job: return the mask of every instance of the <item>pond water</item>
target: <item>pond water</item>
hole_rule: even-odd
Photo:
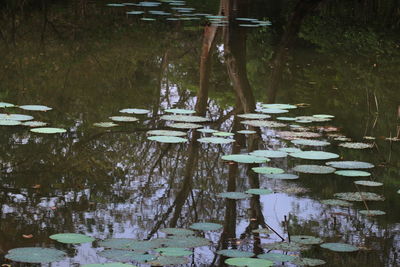
[[[0,101],[19,105],[43,105],[53,108],[47,111],[18,107],[1,108],[1,124],[18,124],[10,114],[24,114],[53,127],[67,130],[51,134],[33,132],[26,125],[0,126],[0,201],[0,262],[12,266],[35,266],[10,260],[10,249],[28,247],[55,248],[67,254],[41,266],[79,266],[92,263],[123,262],[140,266],[167,265],[154,249],[167,246],[187,248],[191,255],[177,258],[181,266],[226,266],[227,257],[217,254],[221,249],[237,249],[258,255],[272,252],[298,257],[294,262],[274,262],[279,266],[304,266],[298,258],[313,258],[325,261],[325,266],[400,266],[400,135],[399,18],[389,4],[375,7],[367,3],[362,9],[356,1],[344,4],[314,1],[182,1],[115,3],[79,0],[72,3],[68,1],[11,1],[0,5],[2,12],[0,54]],[[319,237],[326,243],[345,243],[357,247],[354,252],[336,252],[314,244],[305,249],[293,248],[288,252],[265,244],[283,241],[294,245],[298,234]],[[116,250],[117,256],[107,254],[111,250],[102,241],[110,238],[129,238],[133,240],[153,240],[153,247],[142,249],[150,242],[140,243],[134,249]],[[195,230],[194,235],[208,240],[165,234],[164,228],[188,228],[199,221],[220,224],[212,231]],[[78,233],[95,238],[94,242],[67,244],[48,238],[57,233]],[[361,168],[347,176],[332,172],[354,168],[325,164],[330,161],[360,161],[374,164],[373,168]],[[173,144],[149,140],[150,130],[171,130],[185,132],[178,138],[163,138]],[[322,200],[337,199],[334,194],[354,191],[352,206],[329,205]],[[198,123],[200,127],[234,134],[201,133],[197,129],[174,128],[174,122]],[[269,189],[258,194],[235,195],[238,199],[226,199],[220,193],[245,191],[256,188]],[[239,158],[248,164],[222,159],[224,155],[250,153],[256,150],[275,150],[252,153],[253,157]],[[286,148],[335,153],[316,153],[316,159],[305,158]],[[180,111],[165,111],[174,108],[195,111],[182,117],[163,117]],[[112,122],[114,116],[130,116],[139,119],[128,123],[114,117],[114,124],[94,125],[100,122]],[[374,187],[354,184],[357,179],[384,183]],[[238,117],[245,113],[268,114],[260,119]],[[149,258],[139,261],[128,253],[132,250]],[[197,139],[218,136],[220,145]],[[370,196],[359,191],[377,193],[380,201],[368,201]],[[385,211],[385,215],[367,216],[373,210]],[[270,266],[265,260],[247,266]],[[368,144],[364,149],[353,148],[353,143]],[[196,122],[194,115],[208,119],[204,122]],[[302,167],[298,165],[318,165],[326,167]],[[254,230],[268,228],[260,233]]]

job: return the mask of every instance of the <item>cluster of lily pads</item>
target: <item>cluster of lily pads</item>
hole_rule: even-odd
[[[59,133],[63,133],[67,130],[62,128],[49,127],[45,127],[48,123],[40,121],[36,121],[33,116],[24,114],[12,113],[10,112],[17,108],[21,109],[25,111],[35,111],[44,112],[52,110],[50,107],[42,105],[22,105],[18,106],[11,103],[5,102],[0,102],[0,109],[4,109],[5,113],[0,113],[0,126],[26,126],[31,128],[30,131],[36,133],[50,134]]]

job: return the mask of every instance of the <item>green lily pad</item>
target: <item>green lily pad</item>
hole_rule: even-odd
[[[23,124],[20,122],[22,121],[12,120],[4,119],[0,119],[0,126],[15,126]]]
[[[399,194],[400,194],[400,189],[396,192]]]
[[[363,149],[372,148],[373,146],[373,144],[367,143],[351,142],[345,142],[347,143],[342,143],[338,145],[345,148],[356,149]]]
[[[258,132],[251,130],[240,130],[238,131],[237,132],[237,133],[244,134],[255,134]]]
[[[28,115],[18,114],[10,114],[0,113],[0,120],[8,120],[25,121],[32,120],[34,117]]]
[[[248,258],[242,257],[244,258],[230,258],[225,260],[224,262],[229,265],[234,266],[239,266],[258,267],[266,267],[273,266],[273,261],[265,260],[264,259]]]
[[[330,118],[323,118],[311,116],[298,116],[296,121],[299,122],[307,123],[308,121],[308,123],[315,122],[324,122],[329,121],[332,119]]]
[[[175,109],[166,109],[165,112],[177,114],[193,114],[197,111],[194,110],[190,110],[186,109],[173,108]]]
[[[227,144],[235,142],[235,140],[231,139],[224,138],[218,137],[203,137],[205,138],[200,138],[196,140],[199,142],[204,143],[221,144]]]
[[[197,131],[204,133],[214,133],[219,131],[212,129],[208,128],[204,128],[202,129],[197,129]]]
[[[101,256],[112,260],[116,260],[124,262],[129,262],[134,261],[144,263],[156,259],[155,255],[146,254],[128,250],[112,249],[110,250],[105,250],[98,253]]]
[[[113,122],[99,122],[97,123],[93,123],[93,126],[98,127],[104,128],[108,128],[117,126],[119,125]]]
[[[166,120],[181,122],[195,123],[204,122],[210,121],[210,120],[204,117],[197,116],[183,115],[164,115],[159,119]]]
[[[293,157],[302,159],[319,160],[325,160],[337,158],[339,157],[339,155],[333,153],[321,151],[301,151],[303,152],[290,153],[289,155]]]
[[[314,140],[306,139],[296,139],[291,141],[293,144],[307,146],[325,146],[330,145],[330,143],[325,141]]]
[[[165,245],[168,247],[185,248],[192,248],[206,246],[210,245],[211,241],[205,238],[193,236],[170,236],[172,237],[166,239]]]
[[[301,152],[302,150],[298,148],[290,147],[282,147],[284,148],[280,148],[277,150],[288,153],[292,153]]]
[[[314,165],[298,165],[294,167],[293,170],[294,171],[302,173],[315,174],[329,174],[334,172],[336,170],[333,168],[328,166]]]
[[[245,199],[250,197],[250,195],[240,192],[222,192],[224,193],[220,193],[216,196],[223,198],[232,199],[236,200]]]
[[[385,215],[386,213],[386,212],[379,210],[360,210],[359,213],[364,215],[371,216],[378,216]]]
[[[216,252],[217,254],[222,255],[226,257],[233,258],[249,258],[254,256],[255,254],[251,252],[242,251],[235,249],[223,249],[225,250],[220,250]]]
[[[189,141],[185,138],[174,136],[150,136],[146,138],[149,140],[154,141],[162,143],[183,143]]]
[[[30,247],[24,247],[22,248],[17,248],[9,250],[5,257],[5,258],[16,262],[33,263],[47,263],[54,262],[62,260],[67,256],[65,252],[55,249],[50,248]]]
[[[282,139],[288,140],[292,140],[302,138],[317,138],[321,137],[321,134],[319,133],[304,131],[297,132],[295,131],[280,131],[278,132],[277,133],[278,137],[279,137]],[[305,130],[307,129],[300,128],[296,128],[296,130],[302,129],[300,130]],[[301,151],[300,149],[299,153]],[[294,152],[289,152],[292,153]]]
[[[255,113],[248,113],[244,114],[238,114],[237,116],[241,118],[248,119],[259,119],[259,120],[263,119],[267,119],[271,117],[270,115]]]
[[[271,104],[262,104],[263,109],[264,108],[281,109],[295,109],[298,107],[295,105],[287,104],[273,103]]]
[[[249,154],[255,156],[259,157],[274,158],[283,158],[287,156],[287,153],[282,151],[270,150],[256,150],[252,152]]]
[[[265,175],[265,177],[271,179],[288,180],[294,180],[299,178],[299,176],[294,174],[285,173],[281,173],[279,174],[269,174]]]
[[[82,267],[139,267],[134,265],[121,263],[116,262],[114,263],[104,263],[90,264],[86,264],[79,266]]]
[[[281,116],[283,117],[276,117],[277,120],[286,121],[296,121],[296,118],[294,117],[287,117]]]
[[[336,116],[325,114],[316,114],[311,116],[314,116],[312,117],[319,118],[333,118]]]
[[[47,125],[48,125],[48,123],[40,121],[26,121],[24,122],[20,125],[31,127],[43,127]]]
[[[225,155],[221,157],[223,160],[236,162],[241,163],[249,163],[247,164],[256,163],[264,163],[268,161],[269,161],[269,159],[246,154],[234,154],[230,155]]]
[[[289,112],[288,110],[275,108],[262,108],[264,109],[256,110],[259,112],[269,114],[281,114]]]
[[[227,132],[218,131],[211,134],[214,136],[225,137],[234,136],[234,133],[228,132]]]
[[[250,189],[244,192],[248,194],[261,195],[265,195],[272,194],[273,192],[273,191],[269,189],[264,189],[257,188],[253,189]]]
[[[99,242],[99,246],[106,247],[104,248],[123,249],[129,249],[131,244],[135,242],[137,242],[137,240],[125,238],[111,238]]]
[[[161,257],[157,257],[157,259],[151,261],[146,263],[152,266],[161,266],[178,265],[187,264],[189,260],[186,258],[182,257],[164,256],[159,256]]]
[[[127,116],[112,116],[108,118],[114,121],[121,122],[134,122],[139,120],[135,117]]]
[[[357,180],[359,181],[354,181],[355,184],[365,186],[377,187],[378,186],[383,186],[383,183],[379,182],[372,181],[362,180]]]
[[[52,108],[42,105],[23,105],[18,107],[25,110],[34,111],[47,111],[52,110]]]
[[[255,120],[245,120],[240,122],[242,123],[242,124],[255,127],[266,127],[273,128],[286,127],[286,124],[273,121]]]
[[[329,249],[329,250],[337,252],[352,252],[360,250],[355,246],[349,244],[341,243],[325,243],[320,245],[323,248]]]
[[[159,248],[154,250],[159,253],[163,256],[167,256],[180,257],[192,255],[194,253],[191,251],[189,251],[183,248],[179,248],[168,247],[164,248]]]
[[[291,262],[297,258],[294,256],[287,255],[283,254],[275,253],[264,253],[266,254],[261,254],[257,255],[257,258],[269,260],[275,262]]]
[[[62,233],[58,234],[55,234],[48,237],[61,243],[70,244],[90,243],[94,241],[95,239],[92,237],[87,236],[82,234],[70,233]]]
[[[32,132],[39,133],[50,134],[61,133],[65,133],[66,131],[66,129],[60,128],[44,127],[40,127],[38,128],[34,128],[29,130]]]
[[[139,114],[147,114],[151,111],[146,109],[129,108],[125,108],[127,109],[123,109],[118,112],[122,113],[135,114],[141,115]]]
[[[269,234],[273,232],[268,228],[259,228],[261,229],[256,229],[252,230],[252,233],[265,234]]]
[[[285,242],[275,242],[273,243],[262,244],[262,247],[270,250],[274,250],[291,251],[300,251],[308,249],[310,247],[299,244],[293,242],[289,243]]]
[[[257,173],[262,174],[280,174],[284,173],[284,170],[279,168],[271,167],[253,167],[252,170]]]
[[[351,201],[383,201],[384,199],[384,197],[379,195],[375,193],[369,192],[345,192],[341,193],[338,193],[334,194],[334,196],[342,200]]]
[[[162,232],[169,235],[184,236],[194,235],[196,233],[193,231],[188,229],[180,228],[165,228],[160,230]]]
[[[301,258],[297,257],[293,262],[295,265],[300,266],[317,266],[326,264],[326,262],[324,260],[311,258]]]
[[[372,175],[368,172],[355,170],[338,170],[340,171],[335,171],[335,174],[342,176],[351,177],[366,177]]]
[[[176,123],[168,125],[168,127],[180,129],[191,129],[202,128],[203,126],[198,124],[192,123]]]
[[[374,165],[370,163],[366,162],[356,161],[329,161],[331,162],[326,162],[326,165],[328,165],[335,168],[344,169],[365,169],[374,168]]]
[[[11,103],[4,102],[0,102],[0,108],[6,108],[15,107],[15,105]]]
[[[204,222],[206,223],[193,223],[189,228],[196,230],[205,231],[216,231],[222,229],[223,226],[220,224],[214,223],[210,223]]]
[[[353,205],[353,204],[349,202],[344,200],[334,199],[324,199],[326,200],[321,200],[321,203],[326,205],[335,206],[349,207]]]
[[[307,245],[312,245],[319,244],[323,243],[323,240],[320,238],[312,236],[304,235],[293,235],[295,236],[291,236],[291,241],[297,243]]]

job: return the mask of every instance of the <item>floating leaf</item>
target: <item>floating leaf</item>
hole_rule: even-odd
[[[124,262],[128,262],[135,261],[143,263],[156,259],[155,255],[146,254],[133,251],[116,249],[112,249],[110,250],[105,250],[98,253],[100,256],[113,260],[118,260]]]
[[[232,139],[228,139],[219,137],[205,137],[203,138],[197,139],[198,142],[204,143],[221,144],[228,144],[236,141]]]
[[[251,231],[254,233],[265,234],[269,234],[273,232],[268,228],[262,228],[260,229],[255,229]]]
[[[87,236],[82,234],[70,233],[62,233],[58,234],[55,234],[48,237],[61,243],[72,244],[86,243],[90,243],[94,241],[95,239],[92,237]]]
[[[259,157],[274,158],[283,158],[287,156],[287,153],[282,151],[270,150],[256,150],[252,152],[249,154],[255,156]]]
[[[284,170],[279,168],[271,167],[253,167],[252,170],[257,173],[262,174],[279,174],[284,173]]]
[[[316,138],[321,137],[321,134],[319,133],[303,131],[299,132],[291,131],[279,131],[281,132],[277,132],[278,137],[279,137],[286,140],[292,140],[300,138]],[[295,130],[301,129],[303,128],[298,128]]]
[[[118,126],[118,124],[116,124],[113,122],[99,122],[97,123],[93,123],[93,126],[97,127],[108,128]]]
[[[138,241],[133,239],[123,238],[111,238],[103,241],[100,241],[99,244],[100,246],[108,248],[121,249],[129,249],[131,244]]]
[[[329,161],[331,162],[326,162],[326,165],[328,165],[335,168],[344,169],[367,169],[372,168],[375,166],[372,164],[367,162],[355,161]]]
[[[52,108],[42,105],[23,105],[18,107],[25,110],[34,111],[47,111],[52,110]]]
[[[307,146],[325,146],[330,145],[330,143],[325,141],[314,140],[304,139],[296,139],[291,141],[293,144]]]
[[[262,247],[270,250],[274,250],[291,251],[299,251],[309,249],[309,248],[310,247],[299,244],[291,242],[292,243],[280,242],[276,242],[272,243],[262,244]]]
[[[171,236],[171,238],[167,238],[165,244],[167,247],[188,248],[192,248],[197,247],[206,246],[210,245],[210,240],[209,240],[205,238],[193,236],[183,236],[185,237],[179,236]]]
[[[34,127],[43,127],[47,125],[49,123],[38,121],[26,121],[22,123],[23,126]]]
[[[312,245],[319,244],[323,243],[323,240],[320,238],[312,236],[304,235],[293,235],[295,236],[291,236],[291,241],[297,243],[307,245]]]
[[[257,255],[258,258],[263,259],[269,260],[275,262],[291,262],[297,258],[294,256],[287,255],[283,254],[275,253],[267,253],[265,254],[261,254]]]
[[[272,128],[285,127],[286,125],[286,124],[273,121],[255,120],[243,120],[245,121],[241,121],[241,123],[247,125],[255,127],[268,127]]]
[[[363,149],[372,148],[373,146],[373,144],[367,143],[348,142],[344,143],[339,144],[339,146],[347,148],[356,149]]]
[[[257,188],[253,189],[250,189],[244,192],[248,194],[261,195],[265,195],[272,194],[273,192],[273,191],[269,189],[264,189]]]
[[[139,267],[134,265],[121,263],[116,262],[114,263],[102,263],[92,264],[88,264],[80,265],[80,267]]]
[[[315,160],[325,160],[337,158],[339,157],[339,155],[333,153],[321,151],[301,151],[303,152],[299,152],[288,154],[291,156],[297,158]]]
[[[147,132],[148,135],[165,136],[185,136],[188,134],[185,132],[180,131],[166,130],[151,130]]]
[[[205,222],[207,223],[193,223],[189,228],[196,230],[207,231],[213,231],[220,230],[223,226],[221,224],[213,223],[209,223]]]
[[[385,215],[386,213],[386,212],[379,210],[360,210],[359,213],[364,215],[371,216],[378,216]]]
[[[10,103],[4,102],[0,102],[0,108],[6,108],[15,107],[15,105]]]
[[[316,165],[298,165],[294,167],[293,170],[294,171],[302,173],[315,174],[327,174],[332,173],[336,170],[334,168],[326,166]]]
[[[39,133],[50,134],[61,133],[65,133],[66,131],[66,129],[60,128],[43,127],[42,127],[38,128],[34,128],[29,130],[32,132]]]
[[[248,119],[259,119],[259,120],[263,119],[267,119],[271,117],[271,116],[265,114],[253,113],[247,113],[245,114],[238,114],[237,116],[241,118]]]
[[[194,110],[190,110],[186,109],[173,108],[175,109],[166,109],[165,112],[179,114],[193,114],[197,111]]]
[[[335,174],[342,176],[351,177],[366,177],[372,175],[368,172],[355,170],[338,170],[340,171],[335,171]]]
[[[10,114],[0,113],[0,120],[8,120],[25,121],[32,120],[33,118],[32,116],[20,114]]]
[[[299,177],[298,175],[285,173],[282,173],[278,174],[269,174],[265,175],[266,178],[273,179],[291,180],[292,180],[300,178]]]
[[[264,108],[256,111],[258,111],[258,112],[270,114],[280,114],[289,112],[288,110],[275,108]]]
[[[297,257],[293,262],[295,265],[302,266],[317,266],[326,264],[327,263],[323,260],[311,258],[301,258]]]
[[[251,130],[239,130],[241,131],[237,131],[237,133],[244,134],[255,134],[258,132]]]
[[[318,118],[333,118],[336,116],[325,114],[315,114],[317,115],[312,115],[313,117]]]
[[[187,264],[189,260],[187,258],[181,257],[163,256],[158,257],[158,258],[146,263],[152,266],[163,266],[174,265],[178,265]]]
[[[273,103],[271,104],[262,104],[263,109],[264,108],[281,109],[295,109],[298,107],[295,105],[287,104]]]
[[[298,116],[297,118],[296,116],[297,122],[301,122],[300,121],[305,123],[308,122],[324,122],[329,121],[332,119],[330,118],[323,118],[312,116]]]
[[[113,116],[108,118],[114,121],[121,122],[134,122],[139,120],[135,117],[129,116]]]
[[[344,200],[334,199],[327,199],[325,200],[321,200],[321,203],[327,205],[336,206],[349,207],[353,205],[353,204],[349,202]]]
[[[162,143],[183,143],[189,141],[185,138],[174,136],[150,136],[146,138],[149,140],[154,141]]]
[[[228,132],[227,132],[218,131],[211,134],[214,136],[225,137],[234,136],[234,133]]]
[[[223,249],[225,250],[220,250],[216,252],[217,254],[222,255],[226,257],[233,258],[249,258],[254,256],[255,254],[251,252],[242,251],[235,249]]]
[[[169,247],[165,248],[159,248],[154,250],[164,256],[168,256],[179,257],[188,256],[193,254],[194,253],[183,248],[178,248]]]
[[[21,121],[14,120],[4,119],[0,119],[0,126],[15,126],[23,124],[21,122]]]
[[[162,115],[160,119],[164,120],[168,120],[182,122],[197,123],[202,122],[206,122],[210,120],[204,117],[197,116],[179,115]]]
[[[223,198],[232,199],[236,200],[249,198],[250,196],[250,195],[240,192],[223,192],[225,193],[220,193],[216,196]]]
[[[229,258],[224,261],[226,264],[234,266],[239,266],[258,267],[266,267],[273,266],[273,262],[268,260],[252,258]]]
[[[162,232],[169,235],[184,236],[193,235],[196,233],[191,230],[182,228],[166,228],[159,230]]]
[[[125,108],[127,109],[123,109],[119,111],[120,113],[137,114],[147,114],[151,111],[146,109],[129,108]]]
[[[374,193],[370,192],[344,192],[342,193],[338,193],[334,194],[334,196],[342,200],[353,201],[383,201],[384,199],[384,197]]]
[[[294,117],[276,117],[277,120],[288,121],[296,121],[296,118]]]
[[[277,150],[288,153],[292,153],[301,152],[302,150],[298,148],[290,147],[282,147],[284,148],[280,148]]]
[[[197,129],[197,131],[204,133],[214,133],[219,131],[212,129],[208,128],[204,128],[202,129]]]
[[[249,163],[247,164],[256,163],[264,163],[268,161],[269,161],[269,159],[246,154],[233,154],[231,155],[225,155],[221,157],[224,160],[228,161],[232,161],[240,163]]]
[[[191,123],[176,123],[168,125],[168,127],[182,129],[194,129],[203,127],[202,125]]]
[[[352,252],[360,250],[355,246],[349,244],[341,243],[325,243],[320,245],[323,248],[329,249],[329,250],[337,252]]]
[[[32,263],[48,263],[62,260],[66,257],[66,253],[62,251],[55,249],[50,248],[28,247],[24,247],[22,248],[17,248],[9,250],[5,257],[10,260],[17,262]]]
[[[357,180],[359,181],[354,181],[355,184],[365,186],[369,186],[374,187],[381,186],[384,184],[380,182],[371,181],[363,180]]]

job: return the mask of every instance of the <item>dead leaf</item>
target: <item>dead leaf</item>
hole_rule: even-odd
[[[31,234],[26,234],[28,235],[24,234],[23,233],[22,237],[28,239],[33,238],[33,235]]]

